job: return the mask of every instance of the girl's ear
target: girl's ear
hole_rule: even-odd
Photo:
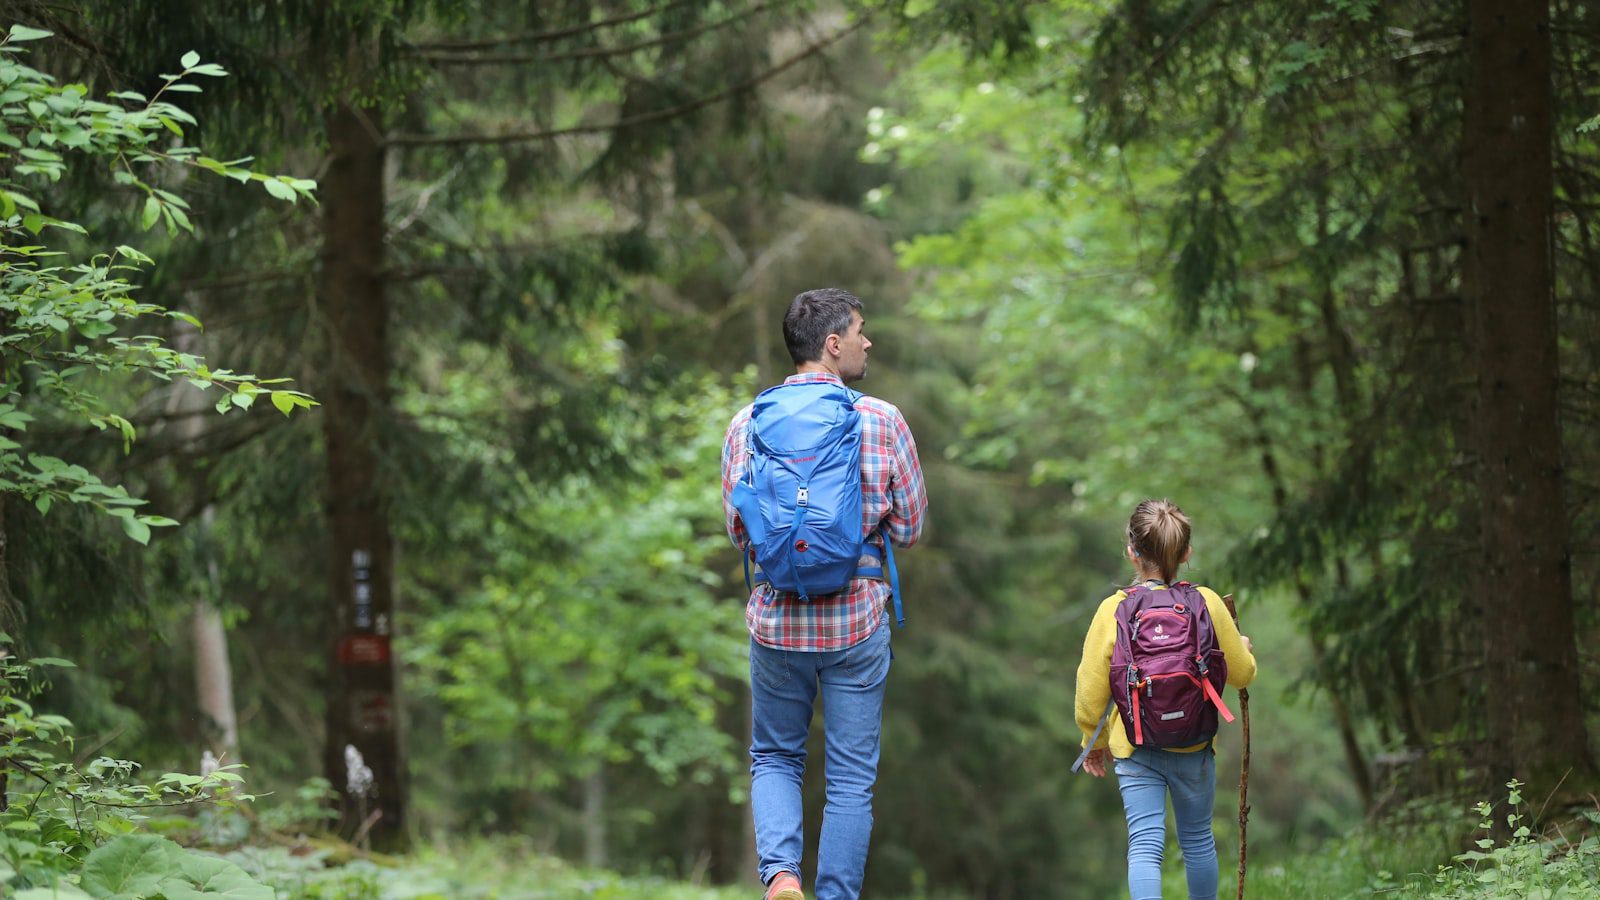
[[[1180,564],[1184,564],[1188,563],[1193,552],[1193,546],[1191,545],[1187,547],[1181,560],[1180,559]]]
[[[1130,562],[1136,562],[1139,555],[1135,550],[1131,544],[1125,545],[1125,555]]]

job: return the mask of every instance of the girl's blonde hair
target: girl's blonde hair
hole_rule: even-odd
[[[1128,543],[1140,559],[1159,570],[1162,580],[1170,583],[1176,579],[1179,567],[1190,544],[1191,522],[1177,505],[1166,499],[1147,499],[1137,506],[1130,519],[1127,529]]]

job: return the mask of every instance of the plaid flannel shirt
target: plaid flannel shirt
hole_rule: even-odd
[[[863,536],[880,545],[884,533],[898,546],[909,547],[920,538],[927,510],[926,490],[913,436],[896,406],[864,395],[854,405],[861,414],[862,438],[861,447]],[[887,582],[857,577],[845,591],[800,601],[796,593],[776,591],[767,584],[757,584],[746,605],[746,622],[753,639],[766,646],[793,651],[829,651],[847,648],[868,638],[880,625],[891,591]],[[734,485],[744,476],[749,463],[748,428],[754,404],[744,407],[732,420],[725,439],[722,460],[722,489],[728,536],[741,551],[747,553],[747,531],[730,499]],[[805,373],[788,377],[784,384],[840,380],[827,373]]]

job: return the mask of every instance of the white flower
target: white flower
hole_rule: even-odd
[[[371,768],[365,765],[361,753],[352,745],[347,745],[344,752],[347,769],[347,793],[352,796],[361,797],[367,797],[371,795],[374,781],[374,776]]]

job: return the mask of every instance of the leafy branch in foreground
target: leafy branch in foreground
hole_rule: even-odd
[[[0,654],[0,771],[8,802],[0,813],[0,893],[23,900],[30,897],[163,897],[174,900],[210,895],[271,898],[272,890],[254,882],[242,869],[226,860],[187,850],[164,838],[140,831],[158,813],[201,806],[234,807],[255,797],[236,792],[242,783],[237,764],[211,767],[202,774],[166,773],[148,784],[137,780],[138,763],[103,756],[81,766],[72,761],[71,722],[60,716],[37,713],[30,702],[46,685],[39,673],[46,667],[72,667],[70,661],[43,657],[25,661]],[[10,644],[10,636],[0,634],[0,645]]]
[[[260,182],[271,196],[291,202],[313,198],[314,181],[251,172],[248,158],[221,162],[184,143],[184,127],[197,124],[193,116],[164,97],[201,89],[185,79],[195,76],[222,77],[227,72],[190,51],[152,98],[128,90],[109,95],[131,107],[89,99],[84,84],[58,85],[53,77],[22,64],[20,44],[49,37],[51,33],[15,24],[0,44],[0,493],[20,494],[45,514],[56,500],[89,505],[120,520],[130,538],[147,543],[151,528],[177,524],[169,518],[135,512],[144,501],[55,456],[29,450],[20,439],[39,415],[117,432],[127,453],[137,433],[133,423],[88,387],[89,378],[123,379],[140,372],[168,382],[183,380],[201,390],[221,389],[217,412],[248,408],[263,395],[283,414],[317,405],[308,395],[284,386],[288,380],[209,367],[201,357],[171,347],[158,335],[117,335],[137,319],[177,319],[199,328],[200,322],[187,313],[136,300],[133,280],[155,261],[126,244],[75,263],[43,237],[51,228],[86,236],[83,226],[45,212],[36,187],[60,181],[71,160],[96,159],[111,165],[114,183],[144,195],[139,221],[146,230],[163,221],[170,235],[194,230],[186,200],[156,185],[158,175],[182,167],[204,170],[246,183]]]

